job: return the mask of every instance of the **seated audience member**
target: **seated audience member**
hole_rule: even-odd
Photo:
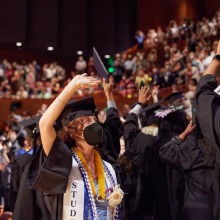
[[[137,89],[139,89],[143,86],[146,86],[148,88],[150,87],[150,83],[151,79],[150,78],[145,72],[143,68],[139,68],[137,74],[135,81],[135,82]]]

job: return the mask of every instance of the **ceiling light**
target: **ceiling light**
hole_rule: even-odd
[[[53,51],[55,49],[51,46],[50,46],[48,47],[47,48],[48,51]]]
[[[77,51],[77,55],[82,55],[83,53],[83,51]]]
[[[111,58],[110,57],[110,55],[105,55],[104,57],[107,59]]]
[[[16,42],[16,46],[21,47],[22,45],[22,43],[20,42]]]

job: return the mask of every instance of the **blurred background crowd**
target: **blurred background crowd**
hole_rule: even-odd
[[[138,45],[121,53],[105,58],[105,63],[110,73],[110,80],[114,81],[116,91],[122,94],[128,94],[135,93],[138,88],[143,85],[149,87],[153,85],[158,85],[162,88],[175,85],[188,84],[191,79],[198,81],[204,70],[210,62],[215,52],[218,38],[220,38],[220,11],[217,11],[214,17],[210,19],[204,17],[201,21],[196,22],[190,19],[186,19],[178,23],[173,19],[164,31],[161,27],[147,30],[145,34],[141,29],[136,32],[135,38]],[[57,95],[74,75],[86,72],[90,75],[98,77],[94,66],[93,57],[89,57],[86,61],[83,55],[79,55],[72,72],[66,72],[65,67],[61,66],[55,61],[51,63],[47,63],[41,66],[36,61],[19,63],[15,61],[11,62],[5,59],[0,62],[0,97],[7,98],[13,97],[18,99],[29,98],[49,99]],[[87,91],[79,91],[79,95],[92,94],[94,89]]]
[[[138,30],[134,37],[138,44],[120,53],[104,58],[104,62],[109,72],[109,80],[114,82],[115,86],[115,92],[124,96],[137,94],[138,89],[145,86],[151,90],[154,86],[158,86],[160,95],[163,88],[170,87],[172,93],[183,91],[182,102],[185,107],[185,111],[187,119],[192,119],[191,110],[190,99],[194,97],[197,83],[206,68],[212,60],[217,48],[218,40],[220,37],[220,10],[211,18],[205,18],[196,22],[191,19],[185,19],[179,22],[172,20],[165,29],[158,27],[146,31]],[[10,98],[18,100],[23,99],[48,99],[55,98],[75,75],[84,73],[85,72],[92,76],[99,77],[94,67],[93,56],[86,59],[81,55],[79,55],[72,72],[67,72],[64,66],[59,65],[56,61],[42,65],[39,65],[37,61],[29,62],[22,62],[10,61],[6,58],[0,62],[0,98]],[[16,156],[22,154],[31,150],[32,146],[28,141],[23,127],[19,125],[19,122],[32,116],[28,111],[18,115],[12,112],[7,121],[1,123],[0,132],[0,168],[1,202],[2,206],[5,210],[10,211],[10,203],[7,196],[10,186],[11,160]],[[132,107],[127,104],[119,110],[122,122],[124,122]],[[90,95],[103,88],[97,87],[86,90],[79,90],[77,95],[81,96]],[[105,108],[99,112],[99,118],[101,122],[104,122],[106,115]],[[36,115],[42,115],[47,108],[47,104],[43,104],[41,108],[36,112]]]

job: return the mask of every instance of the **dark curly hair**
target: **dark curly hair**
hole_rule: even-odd
[[[71,121],[58,132],[58,134],[59,138],[63,141],[70,147],[76,145],[79,140],[78,136],[81,136],[83,132],[83,128],[85,121],[90,121],[91,116],[85,116],[77,118],[75,120]]]

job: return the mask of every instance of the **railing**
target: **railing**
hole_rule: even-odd
[[[45,104],[50,105],[54,99],[22,99],[4,98],[0,98],[0,122],[2,122],[8,120],[11,113],[13,111],[17,114],[22,115],[24,111],[28,111],[31,115],[35,115],[37,112],[41,107],[41,105],[45,103]],[[124,105],[127,104],[131,106],[133,104],[137,102],[137,98],[138,94],[136,91],[132,93],[124,91],[124,93],[114,92],[114,98],[116,103],[119,110],[119,111],[122,110]],[[96,105],[98,110],[103,110],[106,106],[106,98],[103,91],[99,90],[100,91],[95,91],[93,95],[95,100]],[[159,95],[162,99],[163,98],[170,94],[173,90],[169,87],[165,88],[160,89]],[[180,91],[186,91],[187,89],[186,85],[182,85],[178,87],[179,92]],[[87,96],[82,96],[76,95],[72,98],[76,100],[86,97]]]

